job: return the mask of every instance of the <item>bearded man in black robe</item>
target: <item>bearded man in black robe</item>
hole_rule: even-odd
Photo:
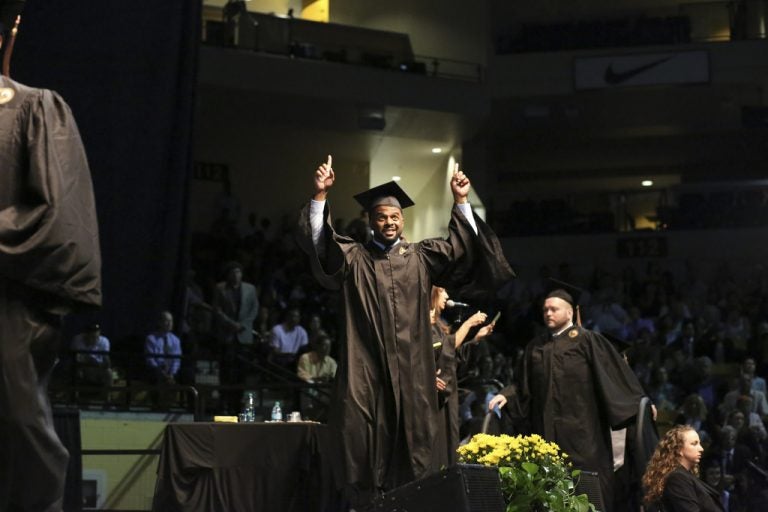
[[[61,512],[68,453],[55,433],[47,393],[48,378],[56,362],[62,316],[70,311],[100,306],[100,257],[94,200],[89,170],[78,131],[69,109],[60,96],[50,90],[32,89],[0,75],[0,511]]]
[[[539,434],[548,441],[557,443],[569,457],[576,469],[598,473],[605,511],[613,511],[614,481],[614,467],[611,432],[628,426],[638,413],[644,391],[631,369],[608,339],[573,323],[574,300],[568,292],[559,288],[548,295],[543,305],[543,315],[548,333],[535,338],[527,344],[517,382],[505,388],[489,402],[489,408],[503,407],[521,431]]]
[[[330,156],[315,172],[313,200],[302,211],[299,224],[299,244],[309,256],[314,275],[325,288],[342,290],[346,318],[345,339],[337,380],[336,399],[329,423],[340,431],[345,458],[347,491],[353,504],[364,504],[381,491],[389,490],[439,469],[436,456],[438,449],[436,435],[438,409],[435,390],[435,368],[429,311],[432,285],[447,287],[472,282],[490,288],[512,277],[513,272],[504,258],[497,238],[486,224],[473,214],[467,199],[470,187],[470,180],[456,166],[450,184],[456,204],[452,211],[448,238],[411,243],[402,238],[404,223],[403,209],[414,204],[396,183],[390,182],[355,196],[368,212],[374,239],[364,244],[334,232],[325,198],[335,179]]]

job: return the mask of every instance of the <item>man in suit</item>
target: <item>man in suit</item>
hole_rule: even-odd
[[[242,366],[241,359],[252,359],[254,341],[253,324],[258,313],[259,303],[255,285],[243,281],[242,267],[239,262],[232,261],[226,264],[224,268],[225,281],[218,283],[215,288],[212,306],[214,310],[217,342],[222,361],[223,376],[223,382],[227,384],[239,384],[243,379],[243,374],[247,369]],[[235,410],[239,409],[239,397],[232,395],[228,400],[230,409]]]
[[[253,325],[259,309],[259,303],[254,285],[243,281],[242,270],[240,263],[232,261],[225,265],[225,281],[217,283],[213,301],[213,306],[216,313],[217,327],[220,341],[226,344],[237,344],[250,346],[254,344]]]

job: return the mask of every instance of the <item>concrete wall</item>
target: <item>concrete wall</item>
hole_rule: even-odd
[[[159,456],[151,455],[88,455],[82,457],[83,476],[84,480],[96,480],[99,484],[99,503],[103,509],[127,510],[150,510],[154,493]],[[168,421],[189,421],[193,419],[177,415],[167,416],[156,414],[118,413],[100,413],[82,411],[81,416],[81,441],[83,450],[148,449],[160,449],[163,433]]]
[[[743,228],[734,229],[626,234],[509,238],[502,240],[505,254],[512,264],[521,280],[527,282],[535,278],[540,267],[546,265],[554,272],[562,261],[568,263],[572,273],[583,287],[587,285],[594,267],[616,272],[628,266],[642,272],[649,261],[656,261],[664,268],[682,276],[687,261],[694,263],[705,277],[720,264],[726,262],[737,276],[743,277],[748,275],[758,267],[763,266],[768,257],[768,245],[762,242],[768,238],[768,228]],[[651,237],[663,237],[667,246],[667,256],[663,258],[617,258],[617,240],[622,239],[642,240]]]

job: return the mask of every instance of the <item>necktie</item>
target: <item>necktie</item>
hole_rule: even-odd
[[[170,370],[171,366],[171,362],[169,358],[167,357],[169,354],[169,342],[168,335],[164,333],[163,338],[163,353],[166,357],[164,359],[164,365],[167,371]]]

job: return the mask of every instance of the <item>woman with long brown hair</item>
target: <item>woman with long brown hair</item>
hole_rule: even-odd
[[[456,366],[465,359],[465,352],[460,349],[471,329],[486,322],[488,316],[480,310],[465,320],[455,333],[450,334],[450,329],[441,318],[441,314],[446,305],[449,296],[444,288],[433,286],[431,296],[431,305],[430,312],[432,327],[432,339],[436,357],[436,384],[438,395],[438,404],[440,409],[437,446],[443,445],[446,449],[437,461],[437,466],[454,464],[456,460],[456,449],[459,443],[459,410]],[[472,340],[479,340],[489,335],[493,330],[493,323],[480,327]]]
[[[646,492],[645,501],[647,505],[659,505],[664,512],[716,512],[724,510],[719,501],[719,493],[697,477],[699,464],[703,450],[698,434],[690,425],[677,425],[667,432],[660,441],[648,465],[642,480]]]

